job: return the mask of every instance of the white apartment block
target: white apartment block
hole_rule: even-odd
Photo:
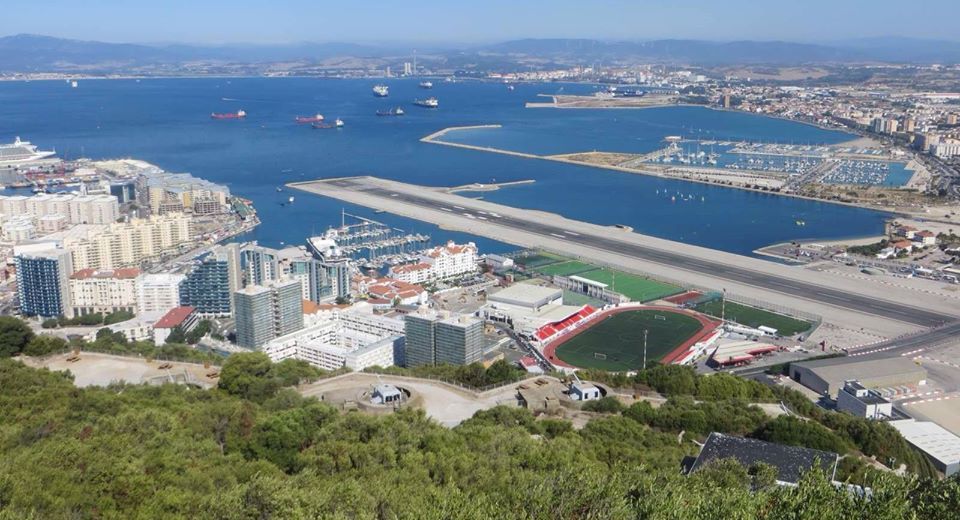
[[[137,308],[136,287],[136,281],[141,271],[133,268],[108,271],[96,271],[92,269],[84,269],[74,272],[70,277],[69,282],[72,312],[72,316],[77,316],[98,313],[107,314],[118,311],[127,311],[135,314]]]
[[[354,309],[334,312],[326,319],[298,331],[271,340],[263,346],[263,350],[275,362],[290,358],[302,360],[326,370],[334,370],[347,366],[354,370],[361,370],[370,366],[392,366],[394,362],[394,350],[404,334],[404,323],[402,319],[378,315]]]
[[[64,248],[71,251],[75,269],[114,269],[130,266],[137,266],[143,261],[158,258],[162,253],[167,253],[192,239],[192,217],[184,214],[170,214],[162,216],[153,216],[147,219],[134,219],[129,222],[112,224],[105,230],[83,238],[70,238],[64,240]]]
[[[392,267],[388,276],[410,284],[420,284],[464,276],[478,272],[478,265],[477,246],[472,242],[461,245],[456,244],[451,241],[444,246],[436,247],[421,254],[417,263]]]
[[[0,213],[7,216],[24,215],[30,215],[35,219],[39,219],[49,216],[62,216],[68,224],[113,224],[120,218],[119,201],[115,196],[106,194],[92,195],[86,195],[69,193],[53,194],[42,193],[31,196],[16,195],[12,196],[0,196]]]
[[[142,314],[151,314],[162,315],[180,305],[180,284],[185,278],[183,274],[162,273],[158,274],[142,274],[137,279],[135,285],[138,312]]]

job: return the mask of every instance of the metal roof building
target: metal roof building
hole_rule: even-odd
[[[909,419],[889,422],[890,425],[897,429],[907,442],[926,454],[937,469],[943,472],[948,477],[960,470],[960,438],[937,424],[932,422],[920,421]]]
[[[925,384],[927,373],[925,369],[908,359],[902,357],[860,360],[846,357],[838,357],[790,364],[790,377],[814,391],[835,398],[846,381],[855,380],[868,389],[906,385]]]

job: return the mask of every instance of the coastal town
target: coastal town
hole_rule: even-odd
[[[23,98],[0,137],[0,417],[6,439],[0,470],[35,467],[100,491],[64,495],[73,515],[45,515],[60,506],[30,503],[31,492],[0,479],[0,516],[689,518],[694,498],[670,509],[648,500],[659,487],[701,498],[737,492],[753,514],[717,505],[718,517],[759,517],[818,501],[848,504],[844,517],[871,517],[871,508],[902,496],[891,517],[944,518],[960,489],[960,65],[897,60],[676,59],[681,43],[528,40],[446,50],[380,52],[357,46],[245,62],[226,44],[210,55],[188,46],[130,46],[117,59],[106,42],[84,60],[29,69],[0,65],[0,97]],[[25,113],[53,99],[84,121],[61,132],[28,123]],[[147,503],[140,494],[177,473],[178,490]],[[159,104],[165,112],[156,123],[131,116]],[[6,39],[45,48],[53,43],[27,34]],[[409,507],[412,483],[431,488]],[[569,506],[564,492],[592,485]]]

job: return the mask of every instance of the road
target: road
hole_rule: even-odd
[[[842,308],[925,327],[938,327],[957,320],[952,316],[891,301],[882,300],[828,287],[755,271],[686,254],[647,247],[640,244],[622,241],[608,236],[577,233],[572,236],[565,228],[552,225],[544,221],[493,214],[470,204],[470,199],[464,198],[454,210],[458,213],[471,212],[475,215],[482,215],[491,223],[518,231],[556,239],[564,239],[605,252],[628,256],[693,272],[703,273],[718,278],[762,288],[783,294],[791,298],[802,298]],[[434,210],[454,211],[444,203],[432,198],[388,189],[366,182],[361,178],[348,178],[324,181],[328,184],[382,198]]]

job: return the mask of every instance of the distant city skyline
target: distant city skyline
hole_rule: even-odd
[[[151,43],[194,43],[199,44],[316,42],[473,44],[525,38],[578,38],[640,40],[671,38],[714,40],[780,40],[813,43],[830,43],[843,40],[891,36],[958,41],[955,22],[960,16],[960,2],[941,0],[930,0],[920,9],[906,9],[903,3],[886,0],[764,2],[762,9],[750,0],[689,0],[685,2],[612,0],[534,2],[413,0],[407,3],[369,0],[361,4],[290,0],[267,2],[247,0],[173,0],[145,3],[120,0],[77,2],[70,0],[43,0],[19,4],[16,9],[7,9],[0,21],[0,35],[31,33],[66,38],[112,42]]]

